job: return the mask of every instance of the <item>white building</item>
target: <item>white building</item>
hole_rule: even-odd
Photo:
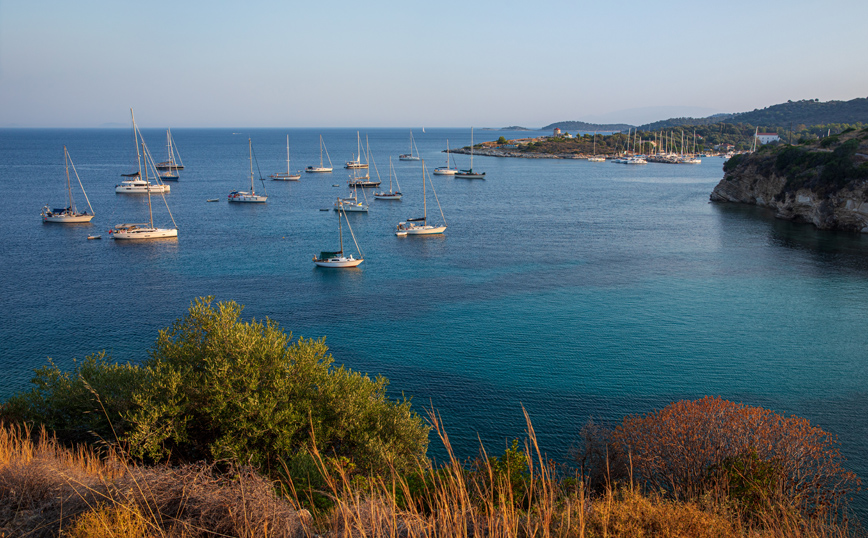
[[[759,143],[766,144],[775,141],[779,141],[780,137],[775,133],[756,133],[756,137]]]

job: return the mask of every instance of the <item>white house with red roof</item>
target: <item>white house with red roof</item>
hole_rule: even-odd
[[[774,141],[778,141],[781,139],[777,133],[761,133],[757,132],[756,137],[759,143],[766,144]]]

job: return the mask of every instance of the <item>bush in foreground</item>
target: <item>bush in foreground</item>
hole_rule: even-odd
[[[761,517],[771,511],[797,512],[806,517],[821,515],[834,518],[846,503],[849,495],[860,486],[855,474],[845,469],[836,438],[802,418],[781,416],[769,410],[735,403],[716,398],[707,397],[700,400],[676,402],[656,412],[625,418],[611,435],[613,451],[618,454],[621,467],[628,463],[637,482],[648,489],[677,499],[696,500],[707,494],[722,495],[735,504],[738,510]]]
[[[168,458],[174,461],[229,460],[250,464],[272,476],[301,468],[313,447],[327,458],[347,459],[361,472],[386,472],[418,468],[427,464],[428,427],[406,398],[395,402],[386,396],[387,379],[379,376],[375,379],[336,365],[323,340],[294,340],[271,321],[240,321],[242,307],[233,301],[212,305],[212,298],[194,300],[187,315],[160,333],[143,366],[115,365],[102,354],[89,357],[68,374],[51,365],[36,371],[35,388],[4,403],[0,416],[54,430],[68,440],[79,441],[83,438],[126,441],[134,455],[157,461]]]

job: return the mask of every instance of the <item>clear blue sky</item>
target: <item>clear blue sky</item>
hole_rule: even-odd
[[[125,126],[132,106],[142,127],[244,127],[539,126],[562,120],[642,123],[672,116],[748,111],[793,99],[847,100],[868,95],[867,31],[868,3],[864,0],[686,2],[593,1],[438,1],[251,1],[0,0],[0,127],[91,127],[114,123]]]

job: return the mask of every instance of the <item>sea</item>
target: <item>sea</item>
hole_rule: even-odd
[[[490,455],[526,435],[525,411],[546,454],[569,463],[588,421],[613,424],[627,415],[647,413],[679,400],[713,396],[802,417],[838,437],[848,467],[868,479],[868,237],[779,220],[761,208],[709,202],[709,195],[723,174],[721,157],[706,157],[701,164],[632,166],[567,159],[473,158],[473,169],[486,172],[484,181],[432,175],[426,191],[429,221],[449,225],[443,236],[396,237],[396,223],[424,213],[422,161],[399,161],[397,155],[410,152],[410,131],[428,170],[448,164],[445,149],[470,145],[470,128],[442,129],[172,129],[185,168],[169,194],[150,198],[156,226],[178,223],[178,239],[131,243],[111,240],[108,230],[117,223],[148,222],[148,196],[115,194],[114,187],[137,162],[131,128],[123,129],[0,129],[0,220],[3,232],[0,261],[0,399],[28,388],[34,370],[51,360],[66,370],[79,358],[104,350],[116,361],[144,361],[160,330],[184,315],[195,297],[242,303],[244,319],[272,319],[295,338],[324,338],[337,364],[390,379],[389,395],[410,397],[418,413],[437,412],[459,457],[474,457],[483,444]],[[344,163],[358,155],[359,145],[371,147],[371,174],[388,190],[390,159],[403,201],[374,200],[366,189],[369,212],[350,214],[342,232],[345,250],[365,257],[358,270],[315,268],[312,256],[340,245],[335,199],[349,194]],[[42,224],[40,208],[67,205],[63,145],[67,147],[96,216],[89,225]],[[299,182],[270,181],[267,174],[285,172],[288,135],[292,171],[320,163],[320,136],[335,170],[330,174],[303,174]],[[228,204],[229,192],[250,189],[249,139],[252,143],[255,190],[268,193],[267,204]],[[141,129],[154,161],[167,160],[166,128]],[[525,136],[529,133],[475,129],[475,142]],[[433,434],[429,454],[439,458],[445,451]],[[862,492],[854,504],[865,519],[868,497]],[[453,155],[450,164],[469,167],[469,155]],[[73,190],[79,209],[88,206],[80,190]]]

